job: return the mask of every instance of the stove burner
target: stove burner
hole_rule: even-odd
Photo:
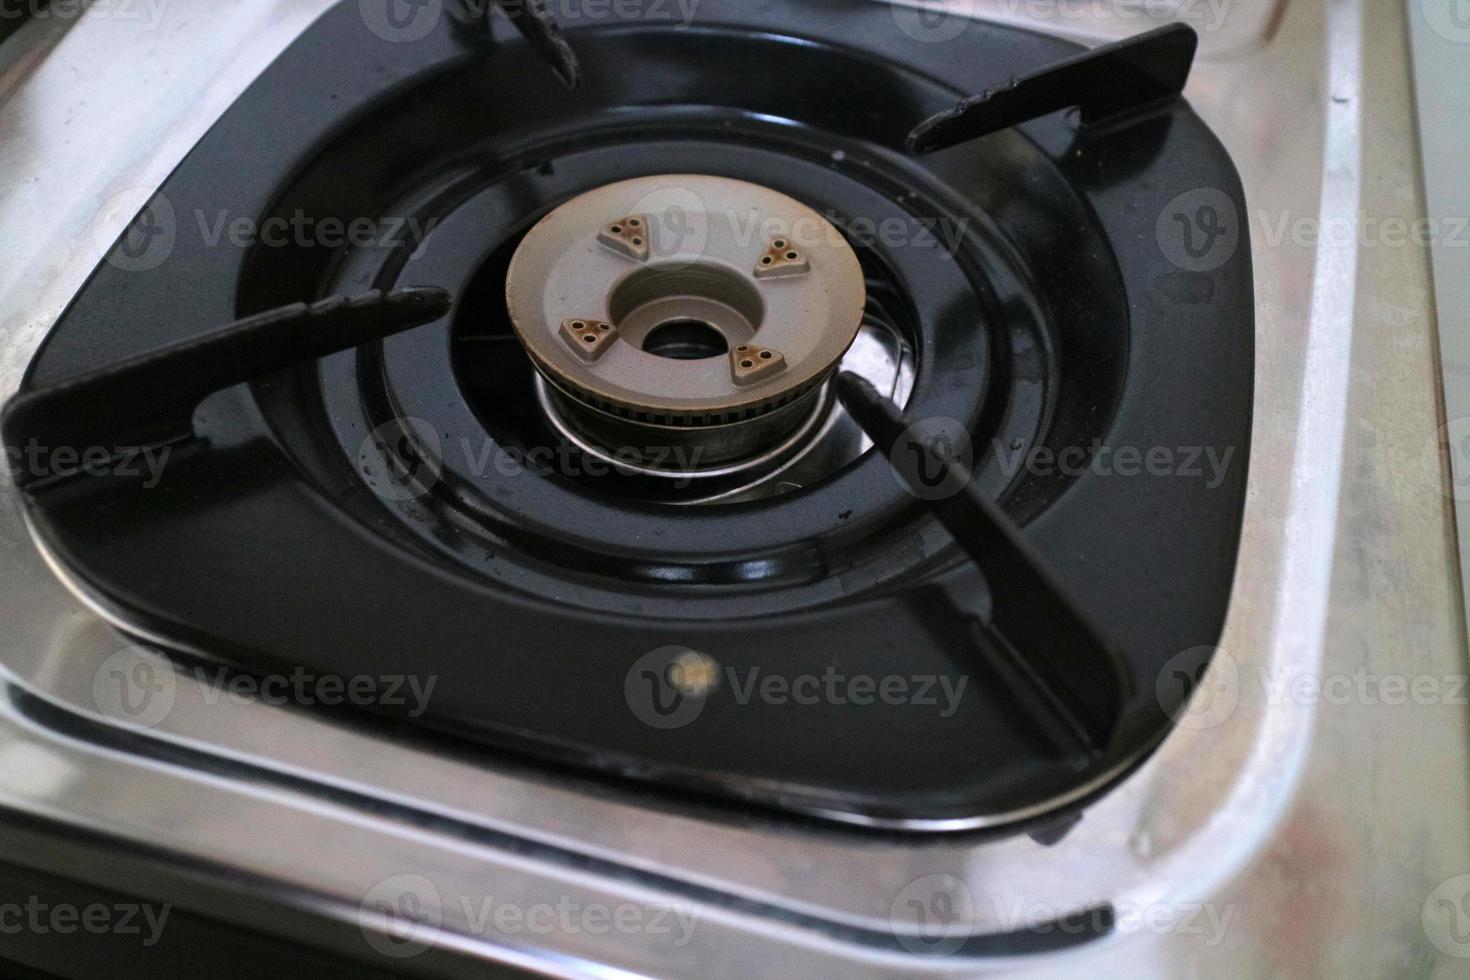
[[[156,269],[105,262],[55,326],[3,420],[7,454],[163,445],[176,451],[155,485],[117,470],[21,475],[31,522],[52,556],[123,625],[246,668],[351,676],[424,671],[440,681],[420,724],[462,741],[659,787],[881,828],[948,832],[1052,816],[1105,790],[1167,734],[1222,630],[1244,498],[1243,466],[1212,483],[1121,462],[1159,449],[1243,460],[1250,429],[1253,324],[1249,248],[1237,248],[1207,270],[1179,266],[1164,217],[1202,189],[1245,214],[1238,178],[1218,142],[1179,96],[1194,37],[1177,29],[1098,49],[976,21],[954,45],[928,45],[893,30],[889,8],[862,0],[770,5],[704,0],[693,32],[649,20],[556,33],[539,3],[513,28],[449,18],[420,42],[399,45],[372,34],[352,1],[328,11],[223,117],[158,193],[177,213],[411,219],[428,237],[370,244],[205,242],[182,232]],[[643,200],[673,180],[709,189],[701,198],[793,221],[735,244],[720,233],[670,266],[660,238],[673,210]],[[853,697],[804,703],[761,696],[771,676],[789,685],[846,677],[882,690],[963,691],[946,712]],[[710,455],[701,466],[669,468],[608,450],[680,439]],[[526,87],[542,58],[597,85]],[[994,77],[993,94],[957,103],[980,73]],[[816,213],[824,233],[808,245],[795,222]]]
[[[852,249],[830,222],[790,197],[743,181],[689,174],[657,176],[616,183],[579,196],[548,214],[524,237],[506,274],[507,304],[517,335],[550,385],[560,416],[587,441],[609,452],[631,448],[639,464],[677,449],[686,469],[707,468],[762,454],[811,421],[820,404],[820,389],[857,336],[866,303],[863,271]]]

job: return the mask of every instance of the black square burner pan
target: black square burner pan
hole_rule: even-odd
[[[905,148],[913,126],[964,97],[1079,55],[1070,42],[976,21],[945,43],[925,43],[884,3],[832,0],[765,4],[704,0],[686,28],[665,3],[639,6],[639,16],[565,24],[586,80],[568,92],[508,25],[446,15],[426,37],[402,44],[375,36],[351,1],[327,12],[238,100],[163,186],[59,321],[30,370],[25,393],[65,393],[67,380],[166,350],[253,315],[247,339],[275,329],[275,349],[243,348],[236,364],[209,360],[116,400],[114,442],[167,442],[173,452],[159,482],[119,475],[26,484],[33,525],[60,565],[129,628],[250,672],[436,679],[426,713],[405,719],[489,752],[509,752],[643,784],[866,826],[919,831],[964,830],[1049,815],[1101,793],[1163,739],[1220,636],[1235,562],[1248,458],[1253,360],[1250,248],[1240,227],[1226,253],[1192,252],[1196,218],[1238,223],[1245,201],[1228,155],[1181,98],[1164,98],[1100,120],[1060,110],[921,158]],[[526,229],[556,204],[611,180],[679,171],[740,177],[796,197],[843,227],[915,347],[919,370],[907,417],[959,419],[975,441],[975,486],[1024,528],[1024,538],[1122,654],[1084,677],[1107,718],[1106,737],[1071,745],[1015,686],[1033,668],[996,629],[991,587],[922,501],[903,491],[880,452],[790,496],[727,506],[678,508],[557,475],[442,465],[425,493],[385,494],[362,473],[406,448],[371,435],[405,417],[426,420],[435,440],[525,449],[543,440],[528,399],[525,354],[504,343],[503,262]],[[361,247],[322,240],[238,241],[208,233],[221,221],[412,217],[429,236]],[[833,677],[906,680],[907,701],[825,695],[810,704],[751,693],[750,681]],[[9,413],[8,445],[59,432],[94,438],[105,419]],[[361,326],[394,310],[427,324],[404,333]],[[714,687],[667,689],[672,656],[687,680],[706,670]],[[143,425],[153,407],[185,412],[179,429]],[[901,246],[862,230],[889,217],[905,230]],[[1089,465],[1031,467],[1075,446]],[[244,380],[197,403],[208,379]],[[1092,465],[1140,454],[1138,468]],[[367,298],[297,308],[337,294]]]

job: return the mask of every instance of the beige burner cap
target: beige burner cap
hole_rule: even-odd
[[[529,232],[513,256],[507,280],[508,309],[520,340],[546,378],[562,392],[606,412],[644,422],[680,425],[717,425],[759,416],[801,398],[826,380],[856,338],[866,305],[864,276],[856,254],[833,225],[817,212],[784,194],[748,182],[701,175],[663,175],[615,183],[581,195],[552,211]]]

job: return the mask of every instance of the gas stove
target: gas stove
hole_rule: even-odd
[[[1258,213],[1356,214],[1364,17],[1354,5],[1262,4],[1214,21],[1189,4],[1136,10],[845,2],[573,4],[303,0],[251,11],[226,3],[36,19],[5,45],[0,130],[28,178],[0,209],[8,266],[0,290],[6,369],[8,688],[0,762],[17,845],[2,858],[64,896],[78,887],[179,912],[150,944],[112,937],[111,967],[153,972],[162,957],[315,973],[637,975],[976,973],[1086,967],[1123,973],[1276,971],[1281,900],[1247,870],[1301,850],[1297,794],[1353,762],[1330,757],[1316,703],[1273,700],[1271,678],[1319,675],[1336,606],[1358,272],[1353,242],[1295,243]],[[1453,543],[1443,523],[1425,527],[1420,578],[1443,585]],[[1447,604],[1424,638],[1453,675],[1463,639]],[[1414,958],[1443,947],[1425,910],[1423,939],[1376,955]],[[85,98],[51,85],[62,72],[86,74]]]

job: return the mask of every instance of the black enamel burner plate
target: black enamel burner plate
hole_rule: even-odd
[[[977,22],[948,43],[925,43],[881,3],[814,0],[769,4],[704,0],[691,26],[673,19],[674,5],[646,4],[638,16],[567,23],[586,81],[568,92],[509,27],[446,16],[428,36],[403,44],[372,33],[354,1],[332,8],[255,83],[178,168],[54,328],[26,381],[31,392],[289,303],[418,285],[447,289],[454,307],[428,325],[217,393],[200,404],[160,481],[116,475],[29,489],[34,526],[63,566],[137,630],[254,672],[436,679],[422,724],[479,745],[717,798],[893,829],[954,830],[1050,813],[1100,792],[1161,740],[1223,625],[1241,519],[1250,420],[1253,316],[1248,244],[1202,262],[1179,240],[1204,200],[1245,211],[1239,181],[1221,146],[1181,99],[1166,99],[1113,122],[1083,126],[1077,112],[1057,112],[930,156],[910,156],[903,141],[914,124],[963,98],[1079,53],[1069,42]],[[974,437],[976,485],[1015,519],[1066,588],[1122,651],[1110,737],[1082,752],[1047,733],[998,653],[987,581],[875,451],[817,485],[767,500],[701,508],[652,503],[615,475],[599,482],[529,466],[485,465],[484,449],[524,452],[553,444],[532,400],[530,363],[510,338],[503,294],[504,265],[525,230],[556,205],[610,181],[664,173],[706,173],[765,184],[829,216],[858,252],[886,319],[909,337],[919,363],[909,419],[959,419]],[[373,219],[380,234],[351,244],[311,234],[235,239],[230,221]],[[667,649],[698,651],[716,686],[668,688]],[[383,483],[429,464],[430,479]]]

